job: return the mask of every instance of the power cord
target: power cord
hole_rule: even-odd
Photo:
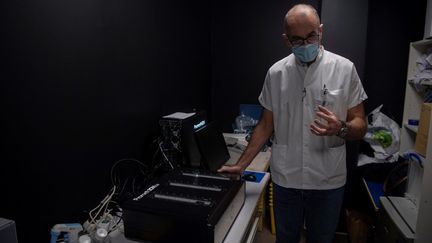
[[[123,224],[122,215],[122,210],[119,206],[123,200],[127,199],[139,192],[141,188],[146,186],[149,182],[161,168],[169,169],[171,170],[175,169],[174,165],[165,152],[164,145],[160,136],[152,141],[150,147],[153,147],[154,151],[151,161],[148,165],[134,158],[127,158],[116,161],[112,166],[110,170],[110,176],[112,187],[108,193],[95,208],[91,209],[88,214],[88,219],[83,225],[84,230],[87,232],[89,237],[98,241],[104,240],[111,233],[122,228]]]
[[[167,162],[173,171],[174,167],[173,165],[166,155],[164,150],[162,146],[163,142],[161,141],[159,144],[159,148],[166,162]]]

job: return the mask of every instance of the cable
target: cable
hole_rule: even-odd
[[[114,187],[110,190],[113,191],[103,199],[100,204],[93,209],[89,212],[89,216],[91,221],[90,222],[94,224],[97,224],[96,219],[99,215],[101,211],[102,208],[107,205],[113,196],[115,192],[116,188],[116,186],[112,186]],[[98,210],[95,216],[92,215],[92,214],[97,208]]]
[[[160,136],[155,139],[154,139],[150,145],[150,147],[151,147],[156,144],[157,148],[153,154],[151,161],[151,165],[154,166],[155,162],[156,155],[159,153],[160,149],[159,144],[162,140]]]
[[[116,181],[116,178],[114,178],[114,173],[113,175],[115,167],[119,165],[120,163],[128,161],[132,161],[137,163],[143,167],[146,168],[148,167],[143,163],[140,161],[136,159],[128,158],[130,159],[122,159],[115,162],[111,168],[111,183],[114,185],[118,184],[114,181]]]
[[[108,232],[110,233],[116,230],[120,227],[121,227],[121,226],[120,222],[121,223],[123,219],[122,215],[115,214],[117,215],[114,216],[118,217],[118,219],[116,223],[112,226],[110,231]]]
[[[150,146],[154,148],[157,148],[153,154],[151,165],[153,167],[151,171],[149,166],[138,160],[133,158],[127,158],[118,160],[111,166],[110,173],[110,178],[112,185],[112,187],[107,195],[102,200],[99,204],[88,213],[89,217],[88,223],[91,224],[96,225],[105,220],[112,220],[111,212],[115,210],[119,219],[111,228],[112,231],[117,228],[122,220],[122,217],[117,214],[122,211],[118,206],[117,199],[122,198],[122,194],[131,190],[132,194],[135,194],[140,189],[140,185],[148,180],[154,175],[156,168],[160,168],[160,163],[155,166],[155,160],[160,152],[166,161],[173,170],[174,166],[168,158],[163,149],[160,137],[158,137],[153,140]],[[119,168],[123,163],[131,163],[138,165],[128,171],[127,169]],[[95,228],[88,228],[89,232]],[[132,169],[134,173],[129,173]],[[130,189],[125,189],[130,185]],[[127,177],[124,173],[128,173]]]
[[[112,232],[122,225],[121,209],[117,202],[126,190],[129,185],[134,194],[136,190],[139,189],[138,184],[149,179],[149,174],[148,176],[149,166],[136,159],[130,158],[125,158],[117,161],[111,166],[110,175],[112,186],[108,193],[100,202],[97,206],[90,210],[88,214],[89,219],[84,223],[88,225],[84,228],[90,235],[95,234],[95,231],[102,225],[106,225],[106,229],[108,232]],[[131,168],[124,168],[119,166],[125,163],[130,163]],[[151,143],[154,144],[160,140],[156,139]],[[112,218],[114,213],[118,218]]]
[[[174,169],[174,167],[166,155],[162,147],[162,142],[160,142],[159,145],[160,150],[165,159],[168,163],[170,165],[171,169]]]
[[[123,193],[123,192],[126,186],[128,181],[129,181],[129,177],[128,179],[127,177],[119,193],[117,194],[120,195]]]
[[[135,194],[135,186],[136,178],[135,176],[132,180],[132,193]]]

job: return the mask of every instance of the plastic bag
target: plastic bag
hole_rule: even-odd
[[[399,151],[400,143],[400,128],[398,124],[393,120],[380,111],[383,105],[380,105],[368,115],[371,121],[368,125],[367,133],[363,139],[370,144],[375,152],[375,157],[378,159],[387,159],[392,156],[396,157]]]
[[[241,115],[237,116],[235,122],[236,128],[234,129],[234,133],[248,133],[252,132],[252,131],[258,122],[258,121],[249,116],[244,115],[246,114],[241,113]]]

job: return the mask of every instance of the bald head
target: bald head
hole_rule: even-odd
[[[319,28],[320,24],[320,19],[317,12],[313,6],[305,4],[298,4],[291,8],[287,13],[285,17],[284,25],[285,31],[288,35],[293,29],[302,28]]]

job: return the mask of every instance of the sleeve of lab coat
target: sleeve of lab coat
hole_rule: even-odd
[[[351,79],[349,95],[348,108],[350,108],[354,107],[358,105],[368,98],[367,94],[366,93],[363,88],[363,86],[355,68],[354,64],[352,64]]]
[[[272,99],[271,84],[270,80],[271,82],[270,72],[267,72],[267,73],[262,90],[260,95],[258,99],[260,103],[264,108],[268,110],[273,111],[272,106]]]

